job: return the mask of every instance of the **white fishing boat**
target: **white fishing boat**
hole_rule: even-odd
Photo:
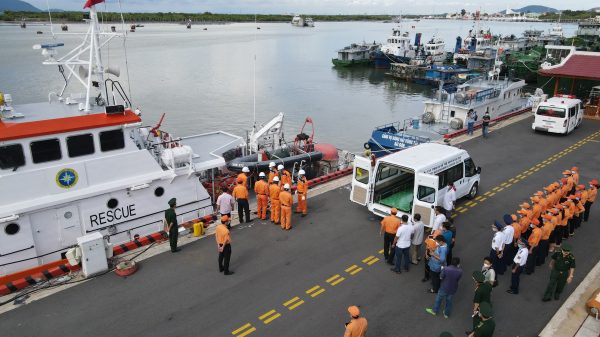
[[[296,14],[291,22],[293,26],[304,27],[314,27],[314,23],[311,17],[306,17],[299,14]]]
[[[445,43],[442,37],[438,36],[437,29],[435,35],[428,42],[424,44],[423,49],[423,55],[427,60],[428,63],[437,62],[442,62],[446,60],[448,56],[445,47]]]
[[[392,63],[408,63],[420,54],[420,45],[421,33],[415,34],[414,46],[413,44],[409,32],[403,30],[402,23],[402,14],[399,15],[399,26],[392,28],[392,34],[387,39],[387,43],[381,46],[380,51],[371,52],[371,58],[375,60],[375,66],[378,68],[384,68],[388,69]]]
[[[121,70],[103,58],[102,47],[114,38],[126,39],[127,33],[110,33],[101,31],[95,5],[90,5],[90,25],[86,34],[55,33],[55,37],[70,35],[83,38],[71,51],[60,57],[59,52],[64,43],[48,43],[34,46],[34,50],[42,52],[43,64],[59,68],[63,76],[57,75],[57,79],[65,82],[61,92],[48,94],[50,101],[12,106],[12,95],[0,95],[0,188],[3,192],[0,198],[0,276],[64,259],[66,250],[78,243],[79,237],[98,232],[114,246],[163,230],[164,211],[170,198],[177,198],[176,212],[180,223],[200,218],[213,212],[209,194],[203,184],[226,164],[224,156],[243,150],[245,142],[239,137],[221,131],[188,137],[179,138],[163,130],[160,123],[152,128],[142,123],[139,110],[134,106],[117,80]],[[18,95],[18,88],[11,86],[13,97]],[[86,89],[80,93],[73,82]]]
[[[563,28],[560,22],[562,14],[562,11],[559,15],[559,19],[556,25],[553,26],[551,31],[549,33],[550,36],[561,38],[564,36],[563,32]]]
[[[484,49],[493,47],[492,36],[490,30],[483,27],[482,21],[478,21],[477,28],[474,30],[470,30],[467,37],[464,40],[464,46],[457,51],[454,55],[453,60],[454,64],[459,64],[466,65],[470,56],[475,54],[478,51]]]

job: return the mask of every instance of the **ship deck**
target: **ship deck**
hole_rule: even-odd
[[[123,279],[111,273],[1,314],[0,329],[6,336],[65,335],[108,335],[175,336],[341,336],[349,319],[347,307],[356,304],[369,322],[369,336],[436,336],[445,330],[458,337],[471,328],[471,314],[474,283],[469,275],[482,267],[484,257],[489,254],[492,236],[491,223],[506,213],[515,213],[518,204],[529,199],[532,194],[560,178],[562,170],[578,166],[582,183],[598,178],[600,129],[600,121],[585,120],[580,128],[568,136],[539,133],[531,131],[531,117],[490,132],[489,140],[478,137],[461,143],[482,170],[480,197],[477,201],[457,200],[458,215],[455,219],[457,235],[453,256],[460,257],[463,276],[453,300],[452,312],[449,319],[428,314],[424,309],[433,307],[435,295],[426,293],[429,283],[422,283],[423,261],[400,275],[393,274],[380,253],[383,239],[379,237],[380,220],[364,207],[349,201],[349,185],[308,199],[309,212],[305,219],[293,214],[291,232],[267,222],[255,221],[253,226],[237,226],[232,229],[232,276],[223,276],[217,269],[217,251],[213,237],[184,245],[179,254],[165,253],[142,260],[136,274]],[[522,274],[520,295],[507,294],[511,274],[499,276],[500,284],[492,294],[497,336],[537,336],[559,308],[600,258],[597,242],[600,227],[594,225],[600,217],[600,206],[593,206],[589,223],[584,223],[567,242],[573,246],[578,265],[572,285],[567,285],[560,301],[541,302],[549,277],[548,262],[531,276]]]
[[[236,142],[241,146],[243,146],[244,142],[242,138],[222,131],[208,133],[181,138],[180,144],[189,146],[193,149],[195,156],[192,160],[197,172],[213,167],[220,167],[225,165],[225,162],[222,157],[224,150],[222,149],[229,149],[231,144]]]

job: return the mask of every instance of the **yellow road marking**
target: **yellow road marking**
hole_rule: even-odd
[[[512,182],[516,179],[513,178],[508,180],[510,181],[508,182]]]
[[[307,293],[305,294],[309,294],[319,288],[321,287],[317,285],[318,286],[316,286],[312,288],[305,292]]]
[[[516,183],[520,180],[516,180],[512,183]]]
[[[489,190],[488,192],[484,193],[485,196],[486,194],[486,196],[490,194]]]
[[[508,183],[502,183],[501,186],[504,186]]]
[[[371,256],[367,258],[361,261],[364,263],[365,263],[374,258],[374,256]]]
[[[491,197],[495,195],[495,193],[493,193],[488,196]]]
[[[333,286],[334,286],[339,283],[343,281],[344,279],[345,281],[345,278],[341,278],[337,280],[334,282],[330,284]]]
[[[464,209],[459,212],[462,213],[468,210],[469,209]]]
[[[292,310],[297,307],[304,303],[303,299],[302,301],[300,301],[293,305],[289,307],[289,310]]]
[[[249,324],[248,322],[247,324],[232,332],[233,336],[234,335],[241,331],[246,329],[247,328],[251,326],[250,322]]]
[[[479,196],[474,199],[478,201],[483,197]]]
[[[477,205],[477,203],[473,203],[473,204],[469,206],[472,207],[473,207]]]
[[[271,310],[271,311],[259,317],[260,320],[262,320],[266,317],[271,315],[272,314],[276,312],[275,310]]]
[[[529,171],[526,171],[522,173],[524,174],[522,175],[527,174],[529,173]]]
[[[591,142],[596,142],[596,143],[600,142],[600,141],[594,140],[588,140]]]
[[[316,297],[317,296],[326,290],[324,289],[322,289],[318,291],[311,295],[312,297]]]
[[[265,324],[267,324],[272,321],[281,316],[281,314],[277,313],[277,314],[264,321]]]
[[[534,173],[535,172],[532,172],[528,173],[528,175],[530,175]]]
[[[379,260],[380,259],[376,258],[367,263],[369,265],[371,265]]]
[[[513,185],[511,184],[509,184],[504,187],[507,188]]]
[[[462,205],[461,207],[455,208],[455,211],[458,211],[463,208]]]
[[[541,168],[545,167],[547,165],[541,165]]]
[[[481,202],[485,201],[487,198],[481,198],[483,199],[479,200]]]
[[[451,218],[453,218],[457,216],[459,214],[455,214],[451,215]]]
[[[357,268],[357,265],[355,265],[345,270],[345,272],[349,272],[354,269]]]
[[[537,168],[533,170],[537,172],[539,169],[540,168]]]
[[[557,155],[557,159],[562,157],[562,155],[558,156]]]
[[[296,297],[292,299],[285,303],[284,302],[284,306],[287,306],[292,303],[298,300],[299,298],[300,297]]]
[[[380,249],[379,254],[381,254],[385,251],[383,250],[381,250]]]
[[[498,187],[493,188],[494,191],[496,191],[500,188]]]
[[[503,190],[505,188],[501,188],[496,191],[499,192]]]
[[[339,277],[339,275],[336,275],[332,277],[329,279],[325,281],[328,283],[329,283]]]
[[[252,328],[237,336],[238,337],[243,337],[251,333],[257,329],[253,327]]]
[[[530,170],[530,171],[535,169],[535,167],[532,167]]]
[[[474,202],[470,201],[465,204],[467,206],[471,204],[472,203]]]
[[[362,270],[362,268],[359,268],[355,270],[350,273],[352,275],[353,275]]]
[[[535,166],[539,167],[543,164],[538,164]]]

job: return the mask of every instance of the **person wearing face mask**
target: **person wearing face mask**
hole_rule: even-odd
[[[586,190],[584,185],[577,185],[576,188],[576,195],[579,195],[581,203],[585,206],[588,196],[588,194]]]
[[[547,202],[547,208],[549,208],[555,204],[554,196],[553,192],[554,190],[554,186],[552,185],[550,185],[547,187],[542,188],[544,189],[545,198]]]
[[[525,239],[521,238],[518,241],[518,251],[514,258],[512,267],[511,272],[511,285],[507,292],[511,294],[518,294],[519,292],[520,276],[527,262],[529,254],[528,243]]]
[[[456,197],[454,187],[454,183],[452,182],[448,182],[447,186],[447,190],[444,199],[444,208],[446,212],[445,216],[447,217],[445,218],[451,218],[451,213],[455,206],[456,201]]]
[[[485,139],[489,138],[488,137],[489,121],[490,123],[491,118],[488,111],[486,111],[482,119],[482,134]]]
[[[481,272],[485,276],[485,280],[487,281],[495,287],[498,283],[496,281],[496,273],[494,269],[492,268],[492,264],[493,262],[491,257],[485,257]]]
[[[539,250],[537,255],[536,266],[540,266],[544,264],[548,253],[549,246],[550,236],[553,230],[553,225],[551,221],[553,217],[547,214],[541,216],[543,220],[542,236],[540,240],[539,246]]]
[[[574,202],[574,216],[572,220],[573,228],[576,229],[580,227],[582,220],[582,216],[585,210],[581,200],[581,193],[578,194],[574,195],[571,196],[574,197],[573,204]]]
[[[512,213],[511,217],[513,221],[512,225],[513,229],[513,236],[511,244],[511,250],[510,255],[506,257],[507,266],[512,266],[513,262],[513,260],[516,254],[518,249],[517,245],[518,241],[521,236],[521,225],[518,221],[517,215],[513,214]]]
[[[559,211],[555,208],[549,208],[547,214],[551,216],[551,220],[552,226],[553,229],[549,238],[549,247],[548,254],[546,254],[546,258],[550,252],[551,254],[554,250],[554,247],[556,243],[556,236],[558,224],[558,215]]]
[[[445,240],[444,235],[438,235],[435,239],[437,248],[431,253],[427,256],[431,279],[432,289],[428,290],[429,293],[438,293],[440,286],[441,279],[440,278],[441,269],[444,264],[448,250]]]
[[[569,196],[565,202],[562,204],[567,207],[564,209],[566,210],[565,214],[569,213],[568,214],[565,230],[563,234],[563,239],[567,239],[574,234],[573,220],[575,209],[575,205],[572,199],[569,198],[573,197],[574,200],[574,196]]]
[[[519,222],[521,223],[521,236],[525,237],[526,239],[530,236],[531,230],[529,226],[532,218],[533,214],[529,209],[529,205],[528,203],[524,203],[518,206],[522,207],[520,208],[522,209],[516,212],[521,215],[521,218]]]
[[[469,333],[469,337],[492,337],[495,330],[496,324],[492,317],[494,313],[491,304],[485,302],[481,304],[479,312],[477,317],[479,322],[475,327],[473,331]]]
[[[567,179],[565,178],[564,178],[559,181],[560,185],[560,192],[561,190],[560,197],[560,203],[565,202],[565,199],[566,201],[569,194],[570,190],[570,189],[567,183]]]
[[[532,197],[530,197],[530,198],[532,202],[532,219],[538,219],[538,221],[541,221],[540,217],[542,213],[541,214],[542,208],[540,204],[539,205],[540,199],[536,196]]]
[[[540,223],[537,219],[533,219],[530,225],[531,229],[532,227],[532,232],[528,240],[529,246],[531,247],[529,253],[528,260],[526,264],[526,274],[531,275],[534,271],[535,266],[538,252],[539,252],[539,243],[543,234],[543,230],[539,228]]]
[[[494,232],[495,232],[491,246],[490,256],[492,259],[492,264],[495,271],[499,274],[502,274],[498,271],[501,270],[500,264],[503,262],[502,258],[505,245],[505,240],[504,235],[502,231],[503,226],[498,221],[494,221],[494,223],[492,226]]]
[[[587,198],[586,202],[584,206],[585,207],[585,211],[583,217],[583,221],[587,222],[588,220],[590,210],[593,203],[597,194],[597,186],[599,185],[598,181],[594,180],[593,180],[589,182],[589,184],[590,188],[588,189],[587,194]]]
[[[491,301],[492,285],[488,282],[486,282],[483,274],[479,271],[475,271],[472,275],[473,279],[476,283],[476,286],[473,300],[474,306],[472,314],[473,314],[473,331],[466,333],[472,336],[473,332],[475,331],[482,321],[481,317],[479,314],[487,305],[491,306]]]
[[[567,179],[567,183],[566,183],[568,190],[568,195],[570,195],[575,192],[574,191],[575,184],[574,180],[572,176],[572,172],[569,170],[565,170],[563,173],[563,177]]]
[[[542,301],[547,302],[551,300],[552,294],[554,291],[554,299],[559,301],[559,297],[564,288],[565,284],[569,284],[572,282],[574,271],[576,267],[575,261],[575,257],[571,254],[572,248],[569,244],[564,244],[561,251],[558,251],[553,254],[549,267],[552,271],[550,277],[550,281],[545,293],[545,295]]]
[[[566,221],[564,221],[565,215],[565,208],[562,204],[558,204],[554,206],[556,207],[554,208],[558,210],[557,219],[557,226],[555,227],[556,235],[556,244],[555,249],[560,249],[564,235],[565,228],[566,224]]]
[[[572,167],[571,171],[572,173],[572,177],[574,181],[574,184],[575,186],[578,185],[579,181],[578,167]]]

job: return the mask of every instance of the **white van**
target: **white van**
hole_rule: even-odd
[[[455,185],[457,199],[466,196],[473,198],[477,195],[480,179],[481,167],[476,167],[466,150],[446,145],[431,143],[426,143],[380,158],[376,162],[373,167],[369,158],[355,156],[352,185],[350,200],[363,205],[368,205],[368,209],[375,214],[384,217],[390,214],[391,208],[397,207],[399,217],[405,214],[411,217],[418,212],[421,216],[421,220],[428,227],[432,227],[435,217],[434,206],[442,206],[447,187],[447,182],[452,181]]]
[[[581,100],[572,95],[565,95],[559,94],[554,97],[541,102],[538,106],[534,116],[534,120],[531,128],[536,131],[542,131],[554,133],[567,134],[579,127],[582,121],[584,108]]]

